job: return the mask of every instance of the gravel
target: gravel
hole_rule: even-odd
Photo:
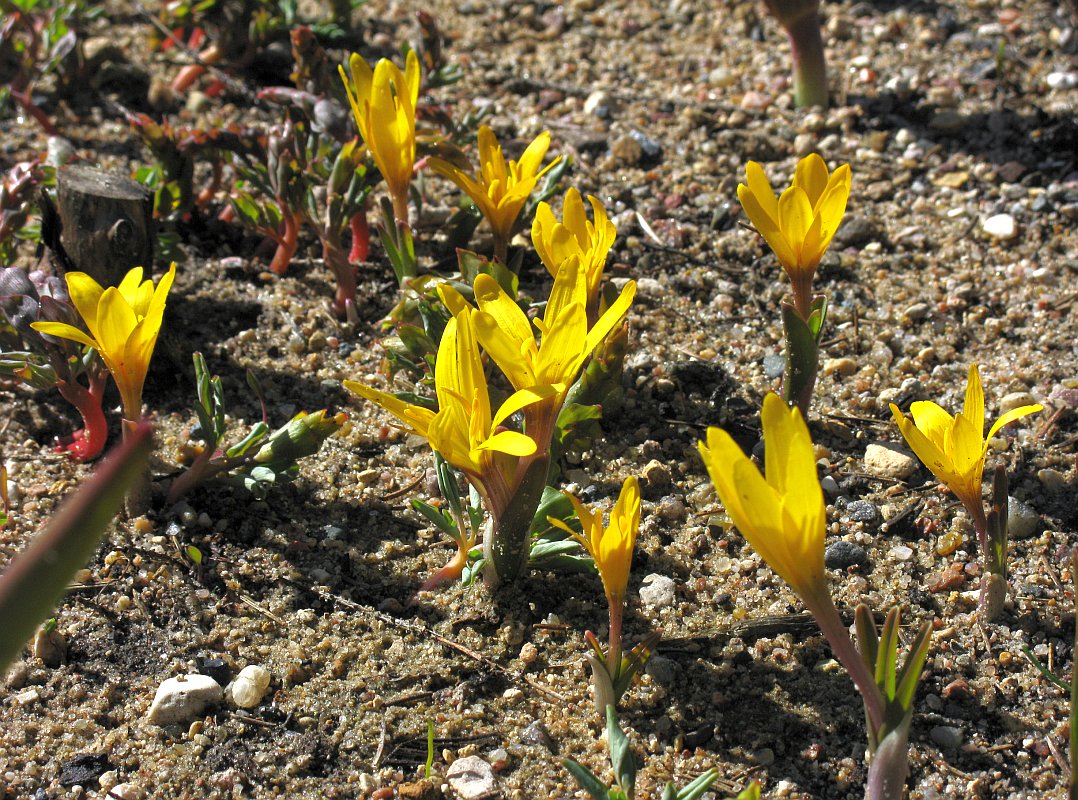
[[[670,684],[646,673],[624,696],[621,715],[640,765],[637,796],[653,796],[716,765],[731,795],[750,771],[769,794],[800,799],[860,796],[865,738],[862,705],[820,636],[800,622],[801,602],[728,525],[694,447],[708,425],[721,424],[751,453],[764,392],[778,388],[779,304],[788,290],[776,264],[735,203],[747,159],[762,161],[777,187],[809,147],[854,170],[848,229],[827,255],[815,287],[830,300],[811,428],[829,493],[829,542],[856,546],[872,568],[828,573],[838,608],[903,606],[903,625],[931,621],[935,630],[911,728],[910,797],[1055,797],[1064,795],[1068,698],[1028,663],[1023,646],[1059,674],[1070,674],[1074,634],[1069,555],[1078,535],[1075,467],[1078,315],[1074,314],[1078,203],[1072,21],[1059,4],[824,4],[835,106],[805,113],[791,109],[784,35],[752,2],[428,3],[449,39],[445,52],[465,73],[460,83],[423,93],[458,119],[481,104],[511,156],[547,128],[556,153],[574,157],[567,183],[600,197],[620,230],[608,270],[614,282],[638,279],[622,409],[572,465],[599,504],[610,504],[622,479],[653,465],[628,595],[626,644],[662,629],[658,655],[677,667]],[[158,505],[144,521],[120,521],[55,614],[68,654],[55,668],[27,654],[13,669],[0,711],[0,778],[11,797],[75,798],[59,784],[62,763],[103,752],[127,797],[381,798],[419,780],[427,757],[427,723],[435,725],[434,792],[463,759],[483,760],[504,798],[569,797],[575,789],[560,760],[570,756],[605,776],[607,763],[584,660],[586,629],[605,639],[606,601],[596,575],[539,572],[496,597],[483,587],[418,590],[453,550],[407,503],[415,495],[428,498],[429,450],[339,387],[342,377],[379,383],[381,319],[397,301],[380,247],[360,272],[360,324],[346,329],[326,315],[329,278],[309,240],[285,276],[270,276],[254,240],[207,216],[182,229],[186,252],[167,322],[178,355],[161,348],[144,397],[159,426],[158,478],[173,472],[194,416],[189,353],[198,348],[222,377],[234,429],[260,421],[263,407],[246,389],[245,368],[259,375],[273,425],[290,410],[346,409],[352,426],[261,502],[230,486],[197,489],[180,512]],[[1028,395],[1049,408],[1000,432],[988,462],[1008,465],[1011,495],[1041,520],[1028,538],[1011,537],[1010,595],[999,622],[980,626],[972,615],[981,556],[956,501],[902,447],[886,404],[928,399],[959,411],[970,361],[980,364],[989,416]],[[76,425],[56,395],[5,390],[0,450],[17,490],[11,524],[0,533],[0,561],[18,550],[88,469],[50,453],[50,441]],[[274,675],[273,690],[250,710],[211,705],[176,726],[146,725],[148,704],[161,683],[212,658],[225,662],[206,674],[224,680],[255,664]],[[125,173],[147,164],[148,154],[120,115],[91,99],[59,116],[79,155]],[[111,35],[155,81],[171,81],[182,53],[148,51],[149,25],[122,1],[91,32]],[[365,55],[392,54],[414,32],[410,7],[372,0],[363,4]],[[214,96],[199,84],[202,122],[264,122],[268,112],[239,95]],[[46,151],[46,138],[34,125],[2,118],[5,164]],[[435,229],[417,229],[416,244],[423,265],[452,263],[453,253]],[[523,291],[542,298],[550,281],[530,253],[520,273]],[[428,174],[425,207],[454,209],[459,193]],[[851,506],[862,500],[893,526],[852,519]],[[1000,215],[1012,218],[1014,235],[998,236],[982,226]],[[884,470],[868,454],[878,449],[902,459]],[[204,554],[199,571],[182,554],[191,544]],[[53,113],[48,80],[34,89]],[[154,112],[144,97],[123,98],[130,107]],[[969,692],[943,692],[961,677]],[[502,748],[497,766],[481,757]]]

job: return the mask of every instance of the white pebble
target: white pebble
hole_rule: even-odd
[[[1053,89],[1070,89],[1078,87],[1078,73],[1074,72],[1052,72],[1047,75],[1045,80],[1049,87]]]
[[[213,678],[198,673],[166,679],[159,687],[147,715],[150,721],[159,725],[188,721],[201,713],[209,705],[220,702],[223,697],[223,689]]]
[[[864,459],[865,468],[870,474],[882,477],[903,480],[911,475],[916,471],[918,463],[916,459],[905,450],[896,445],[888,443],[872,443],[867,446]]]
[[[108,795],[110,799],[121,800],[142,800],[144,795],[141,789],[134,784],[128,783],[120,783],[113,787]]]
[[[914,551],[910,547],[903,545],[893,547],[889,554],[897,560],[902,561],[909,560],[912,556]]]
[[[1028,538],[1038,532],[1041,520],[1039,514],[1031,507],[1011,497],[1008,502],[1008,535],[1017,539]]]
[[[1033,395],[1028,392],[1013,392],[1005,395],[1000,399],[999,413],[1000,415],[1023,406],[1032,405],[1037,402]]]
[[[259,704],[267,692],[271,678],[270,672],[258,665],[249,665],[242,670],[230,686],[228,690],[228,698],[237,706],[241,708],[253,708]]]
[[[491,765],[478,756],[473,755],[455,760],[446,773],[446,780],[452,791],[462,800],[477,800],[495,795],[497,791],[496,779]]]
[[[1018,232],[1017,222],[1013,216],[1009,214],[1004,213],[995,215],[986,219],[982,225],[982,229],[990,236],[998,240],[1008,240],[1014,238]]]
[[[639,593],[641,599],[646,605],[656,608],[661,608],[673,605],[675,598],[675,581],[669,577],[653,573],[644,577]]]

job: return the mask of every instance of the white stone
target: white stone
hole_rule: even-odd
[[[1008,536],[1017,539],[1025,539],[1037,533],[1041,522],[1039,514],[1029,506],[1011,497],[1008,502]]]
[[[168,679],[159,686],[148,713],[148,719],[155,724],[161,725],[189,721],[201,713],[207,706],[222,701],[224,693],[222,687],[211,677],[199,674],[189,674]]]
[[[992,216],[985,220],[982,225],[982,229],[990,236],[999,240],[1008,240],[1014,238],[1018,232],[1017,222],[1013,216],[1009,214],[1004,213]]]
[[[1005,395],[1001,398],[999,406],[999,414],[1001,415],[1007,412],[1024,406],[1036,404],[1037,402],[1036,398],[1028,392],[1013,392]]]
[[[902,561],[909,560],[912,556],[914,551],[910,547],[903,545],[898,545],[891,549],[890,554],[893,557],[897,560]]]
[[[639,593],[641,599],[646,605],[656,608],[670,607],[674,603],[676,585],[674,580],[666,576],[652,573],[644,577]]]
[[[228,688],[227,696],[230,701],[240,708],[253,708],[259,704],[267,692],[271,679],[270,673],[262,667],[257,665],[249,665],[242,670]]]
[[[134,784],[128,783],[121,783],[113,786],[108,795],[109,799],[122,800],[140,800],[144,797],[143,790]]]
[[[497,791],[496,779],[493,769],[490,764],[480,757],[474,755],[458,759],[450,766],[446,774],[446,779],[450,788],[460,800],[481,800],[495,795]]]
[[[872,443],[867,446],[864,461],[866,471],[873,475],[890,479],[903,480],[911,475],[916,471],[918,464],[917,460],[904,449],[896,445],[888,443]]]
[[[1078,87],[1078,72],[1052,72],[1047,75],[1045,80],[1049,87],[1053,89],[1070,89]]]

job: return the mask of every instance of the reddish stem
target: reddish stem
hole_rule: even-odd
[[[48,136],[59,136],[59,131],[45,113],[33,103],[29,91],[24,92],[11,89],[9,92],[10,96],[19,104],[26,113],[35,119],[43,129]]]
[[[366,208],[352,216],[349,222],[352,239],[351,249],[348,256],[348,261],[353,264],[366,261],[369,257],[370,241],[370,231]]]
[[[336,279],[337,285],[333,306],[334,311],[338,318],[345,318],[349,303],[354,304],[356,299],[356,276],[355,269],[349,261],[341,247],[327,239],[323,239],[323,258],[326,265],[331,271]]]
[[[104,383],[95,388],[93,382],[89,389],[76,382],[59,381],[57,387],[61,395],[78,410],[83,420],[84,427],[74,432],[69,443],[56,447],[57,452],[67,452],[75,461],[84,462],[97,458],[102,452],[107,440],[107,424],[102,407]]]
[[[270,265],[270,269],[274,274],[281,275],[285,273],[298,248],[299,220],[296,216],[287,210],[287,206],[281,201],[281,206],[285,213],[282,220],[284,229],[282,233],[278,234],[273,237],[278,246]]]

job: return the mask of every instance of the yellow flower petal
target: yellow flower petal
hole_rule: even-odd
[[[813,153],[800,160],[795,170],[793,185],[799,187],[804,190],[811,206],[815,209],[828,185],[829,174],[825,163],[817,153]]]
[[[987,441],[992,439],[1003,427],[1025,416],[1042,411],[1044,407],[1040,404],[1033,404],[1009,410],[1002,415],[991,427],[986,438],[986,442],[985,447],[987,447]]]
[[[30,323],[32,328],[44,334],[75,341],[90,347],[96,347],[97,343],[83,331],[66,323],[47,321],[39,321]]]

